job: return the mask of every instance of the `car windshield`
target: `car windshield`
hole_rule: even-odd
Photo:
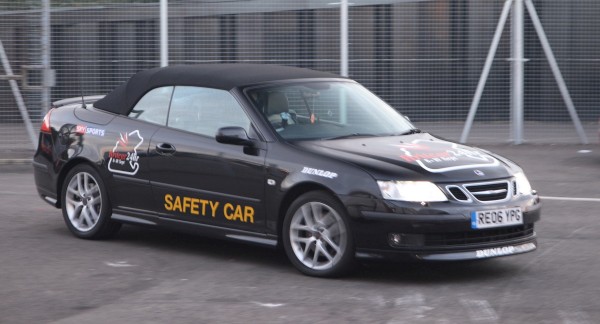
[[[247,93],[256,108],[263,113],[280,136],[287,140],[319,140],[337,139],[353,137],[387,136],[400,135],[418,132],[408,120],[383,101],[359,84],[346,81],[316,81],[256,88],[248,90]]]

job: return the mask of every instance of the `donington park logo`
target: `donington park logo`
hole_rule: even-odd
[[[140,166],[138,162],[139,158],[137,151],[143,142],[143,138],[138,129],[131,132],[120,133],[120,137],[117,141],[113,149],[109,154],[109,159],[108,168],[111,172],[128,175],[135,175],[138,171]]]
[[[399,147],[401,151],[400,157],[403,161],[417,164],[427,171],[434,173],[440,173],[464,169],[468,169],[495,166],[499,164],[499,161],[493,157],[478,150],[450,142],[416,140],[411,143],[399,144],[394,144],[394,146]]]

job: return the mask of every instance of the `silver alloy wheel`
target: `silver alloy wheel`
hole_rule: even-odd
[[[99,186],[96,180],[90,173],[84,172],[80,172],[71,178],[66,190],[65,205],[66,211],[70,222],[75,229],[82,232],[87,232],[93,229],[98,222],[102,207],[102,197]]]
[[[289,231],[291,247],[297,259],[305,266],[314,270],[323,270],[328,269],[336,265],[342,257],[347,247],[347,233],[344,222],[339,214],[331,207],[323,203],[314,201],[306,203],[296,210],[292,218]]]

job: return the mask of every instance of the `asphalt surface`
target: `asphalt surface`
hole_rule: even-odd
[[[598,323],[600,319],[600,165],[600,147],[571,145],[515,146],[485,146],[514,160],[524,168],[534,187],[545,197],[541,221],[537,227],[540,249],[533,253],[484,261],[434,264],[430,263],[365,264],[354,275],[341,279],[318,279],[300,275],[279,251],[164,231],[125,226],[116,238],[108,241],[89,241],[77,239],[66,230],[60,211],[43,202],[36,194],[30,165],[0,165],[0,323],[7,323],[138,323],[345,323]],[[569,198],[592,198],[580,201]]]

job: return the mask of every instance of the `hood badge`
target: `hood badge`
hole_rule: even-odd
[[[474,170],[474,173],[478,176],[485,176],[485,173],[483,171],[476,169],[478,170]]]

